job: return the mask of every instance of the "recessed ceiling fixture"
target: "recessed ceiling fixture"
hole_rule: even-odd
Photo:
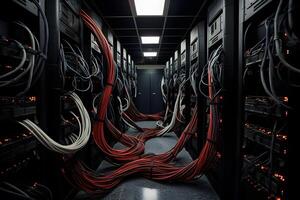
[[[165,0],[134,0],[137,16],[162,16],[164,12]]]
[[[144,57],[156,57],[157,56],[157,52],[144,52]]]
[[[160,37],[158,36],[141,36],[142,45],[143,44],[158,44],[160,39]]]

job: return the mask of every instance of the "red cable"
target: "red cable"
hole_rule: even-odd
[[[131,136],[122,137],[121,142],[131,147],[124,150],[117,150],[113,149],[106,143],[104,135],[104,121],[112,89],[111,85],[114,81],[114,73],[112,61],[112,57],[109,51],[108,43],[98,27],[88,15],[82,11],[81,15],[85,23],[92,31],[102,46],[104,54],[108,61],[108,71],[107,78],[108,83],[105,87],[99,108],[99,122],[95,124],[94,133],[94,138],[97,144],[103,152],[111,158],[121,161],[124,161],[125,157],[128,156],[127,161],[133,159],[132,161],[125,164],[114,171],[104,176],[100,176],[78,162],[73,170],[65,172],[67,177],[77,186],[88,192],[100,192],[108,190],[119,184],[121,180],[130,175],[139,174],[145,177],[155,180],[174,181],[172,180],[187,181],[191,181],[197,176],[203,173],[215,156],[215,146],[213,142],[216,138],[216,131],[213,127],[213,120],[219,120],[214,118],[212,107],[215,105],[210,105],[210,109],[209,126],[207,134],[207,140],[198,158],[186,166],[184,167],[178,167],[166,163],[173,159],[182,148],[186,140],[190,137],[190,133],[194,133],[197,122],[197,109],[194,110],[194,113],[190,122],[183,132],[177,144],[169,151],[163,154],[155,156],[147,156],[143,158],[140,158],[141,150],[144,146],[143,142],[150,136],[155,135],[156,130],[146,130],[144,134],[146,136],[140,136],[138,141]],[[213,94],[210,72],[208,72],[209,86],[209,96],[212,100]],[[143,118],[150,117],[141,113],[133,108],[130,113],[134,116],[145,117]],[[112,124],[109,124],[111,130],[113,130],[113,135],[118,136],[122,134],[115,129]],[[156,117],[159,115],[151,115],[152,116],[149,118]],[[140,145],[131,146],[137,143]]]

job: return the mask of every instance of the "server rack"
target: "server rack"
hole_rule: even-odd
[[[236,38],[238,38],[238,16],[239,10],[238,5],[238,1],[232,0],[225,0],[223,6],[224,4],[224,39],[223,43],[225,56],[224,57],[224,80],[223,78],[224,87],[223,118],[223,150],[224,154],[223,163],[223,178],[222,183],[224,186],[221,197],[229,199],[239,199],[240,189],[240,180],[241,152],[240,148],[242,139],[241,138],[243,113],[241,108],[243,107],[242,98],[242,71],[238,63],[238,57],[239,53],[238,48],[238,42]]]
[[[200,77],[204,68],[206,64],[206,24],[203,19],[191,30],[189,38],[189,46],[188,50],[189,54],[187,54],[188,60],[189,58],[190,67],[186,69],[186,73],[190,76],[192,75],[191,73],[196,70],[196,85],[199,85]],[[198,108],[198,115],[200,120],[198,122],[198,133],[196,137],[192,142],[193,150],[192,157],[196,157],[201,150],[206,137],[206,109],[207,105],[206,104],[206,99],[202,95],[197,92],[197,94],[193,94],[190,99],[192,100],[190,104],[192,108],[197,102]],[[191,84],[187,87],[191,88]],[[191,92],[190,88],[187,92]]]
[[[196,70],[200,70],[199,61],[199,49],[200,45],[199,36],[199,27],[197,24],[191,31],[189,37],[189,44],[190,54],[188,55],[190,59],[190,65],[189,69],[186,69],[187,77],[188,75],[191,79],[192,73],[197,73]],[[189,151],[192,157],[195,158],[197,157],[199,152],[198,145],[198,139],[200,138],[192,138],[188,144],[187,149],[191,149]],[[194,109],[195,109],[198,94],[193,92],[191,88],[192,86],[189,81],[187,87],[191,89],[188,90],[190,98],[190,107]],[[191,116],[191,114],[192,110],[190,110],[189,116]],[[196,79],[196,84],[197,86],[198,82]],[[199,135],[196,136],[199,137]]]
[[[224,19],[225,15],[224,2],[223,0],[215,0],[209,3],[207,10],[206,27],[206,48],[207,46],[206,53],[207,51],[206,57],[208,63],[211,59],[212,55],[219,49],[224,49],[224,32],[225,24]],[[208,176],[219,194],[226,195],[223,194],[225,185],[219,183],[226,177],[222,177],[224,170],[225,165],[224,152],[224,133],[223,131],[224,125],[220,123],[219,132],[219,136],[218,142],[216,145],[217,151],[216,160],[208,174]],[[217,106],[219,107],[220,114],[222,119],[224,119],[223,115],[225,114],[222,111],[223,103],[219,101]],[[222,89],[219,95],[224,95]],[[210,101],[206,101],[206,105],[209,105]],[[222,73],[224,77],[225,76],[224,68]]]
[[[211,169],[209,176],[213,183],[221,198],[226,199],[239,199],[240,183],[241,149],[240,151],[241,143],[242,121],[243,117],[242,113],[242,80],[241,76],[242,72],[238,64],[238,42],[236,39],[238,36],[238,2],[234,0],[216,0],[208,3],[207,14],[207,59],[209,60],[213,52],[220,50],[219,64],[221,63],[222,78],[220,79],[221,87],[219,94],[218,107],[220,111],[220,119],[219,123],[220,127],[219,131],[220,135],[217,144],[216,165]]]
[[[300,91],[292,85],[298,83],[297,78],[299,75],[288,70],[279,57],[281,56],[289,63],[293,65],[297,62],[296,56],[299,51],[299,44],[295,43],[291,38],[293,34],[297,34],[297,24],[290,24],[287,22],[294,19],[294,10],[299,9],[299,4],[288,1],[244,1],[240,1],[240,16],[239,49],[242,53],[239,58],[239,64],[243,70],[244,94],[245,101],[244,105],[245,121],[244,125],[243,162],[242,180],[243,186],[243,197],[246,199],[251,198],[263,199],[267,198],[274,199],[288,199],[292,197],[295,192],[290,185],[292,181],[289,179],[294,179],[292,168],[288,168],[288,163],[292,161],[295,155],[295,136],[292,131],[295,126],[295,122],[294,118],[299,111],[299,105],[295,102],[299,100],[294,94]],[[278,41],[281,41],[281,47],[276,46]],[[287,83],[283,80],[291,80]],[[288,14],[289,18],[285,17]]]
[[[44,127],[46,123],[43,107],[45,102],[45,96],[43,84],[45,80],[42,71],[44,65],[38,64],[39,60],[44,62],[40,55],[47,52],[42,49],[47,46],[47,37],[42,15],[45,11],[45,1],[41,0],[37,2],[15,0],[3,2],[1,7],[0,22],[0,55],[1,59],[0,64],[1,68],[0,107],[0,179],[14,185],[24,184],[24,189],[29,189],[35,182],[46,185],[45,176],[40,178],[44,171],[42,169],[43,165],[41,161],[44,159],[44,154],[37,141],[30,132],[26,131],[22,126],[19,126],[18,121],[28,118]],[[26,69],[32,69],[36,66],[29,66],[32,61],[37,62],[36,67],[41,72],[33,71],[34,76],[31,77]],[[33,42],[29,32],[31,32],[37,39]],[[4,194],[3,198],[13,198],[8,194]],[[22,59],[26,59],[24,63],[20,64]],[[14,73],[7,74],[11,69]],[[20,13],[16,17],[14,13]]]

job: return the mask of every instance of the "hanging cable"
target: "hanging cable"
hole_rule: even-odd
[[[72,92],[67,94],[75,103],[78,109],[80,116],[80,120],[75,114],[71,114],[74,116],[78,123],[79,127],[79,133],[76,137],[76,139],[72,144],[66,145],[60,144],[49,137],[43,130],[30,120],[28,119],[22,120],[24,121],[19,121],[19,123],[32,133],[37,139],[41,144],[42,144],[48,149],[52,151],[64,154],[72,154],[83,148],[87,143],[89,139],[91,131],[91,122],[89,116],[89,115],[82,102],[80,99],[75,93]]]

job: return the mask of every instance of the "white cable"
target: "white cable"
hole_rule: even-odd
[[[170,131],[174,126],[176,121],[177,111],[178,113],[180,99],[182,95],[182,90],[184,85],[187,80],[185,81],[179,86],[179,90],[177,96],[174,106],[172,118],[170,123],[165,127],[161,130],[159,131],[158,136],[162,136],[166,133]]]
[[[166,78],[162,77],[161,84],[161,91],[164,103],[166,104],[166,109],[164,117],[164,120],[162,121],[160,120],[156,122],[156,126],[159,127],[164,128],[164,124],[163,126],[164,122],[162,122],[167,120],[167,116],[169,111],[169,106],[167,101],[167,97],[164,90],[165,83],[165,79]]]
[[[30,68],[28,80],[27,87],[26,87],[27,89],[30,88],[32,82],[34,70],[35,64],[35,56],[34,54],[30,56],[30,64],[29,62]],[[24,28],[28,33],[30,37],[31,43],[31,49],[34,51],[36,51],[36,48],[35,37],[31,31],[27,26],[22,23],[18,23],[17,21],[16,25],[17,24]],[[23,94],[23,92],[20,93]],[[26,92],[25,90],[24,92]]]
[[[176,85],[178,75],[176,74],[174,74],[173,77],[173,87],[177,86]]]
[[[125,85],[124,83],[124,87],[127,98],[123,98],[126,100],[127,104],[123,110],[123,112],[127,111],[128,107],[129,108],[132,101],[132,100],[127,89],[126,83]]]
[[[91,123],[89,115],[82,102],[78,95],[73,92],[71,92],[66,95],[68,95],[73,99],[79,111],[80,116],[80,120],[75,114],[75,117],[79,125],[79,133],[77,137],[76,135],[76,139],[72,144],[66,145],[62,145],[55,141],[51,138],[39,127],[30,120],[26,119],[20,122],[18,122],[22,125],[32,133],[37,139],[40,142],[47,148],[52,151],[64,154],[71,154],[76,152],[82,148],[86,145],[89,139],[91,131]]]
[[[24,67],[27,55],[24,46],[16,40],[12,40],[13,42],[17,44],[22,51],[22,58],[20,63],[14,69],[7,73],[2,75],[0,75],[0,87],[4,87],[17,82],[18,81],[22,78],[29,72],[28,82],[24,92],[26,92],[30,87],[32,80],[35,64],[35,55],[30,55],[29,62],[27,66],[28,67]],[[31,43],[30,45],[32,50],[35,51],[36,49],[35,37],[31,31],[27,26],[20,22],[16,22],[14,23],[21,27],[29,34]],[[1,81],[1,79],[6,78],[13,75],[17,72],[21,71],[22,68],[24,68],[21,73],[19,73],[14,77],[8,80]]]
[[[185,108],[185,105],[183,104],[184,98],[183,94],[180,99],[179,107],[179,111],[180,115],[184,118],[184,116],[183,112]]]
[[[156,124],[159,127],[163,128],[159,134],[157,135],[161,136],[166,133],[170,131],[174,126],[176,121],[176,118],[178,110],[181,114],[182,115],[183,115],[183,111],[185,107],[185,105],[182,105],[182,102],[184,98],[183,96],[183,92],[182,91],[185,84],[190,78],[186,79],[188,80],[182,80],[182,83],[180,83],[178,92],[176,100],[174,106],[171,122],[166,126],[164,127],[162,121],[157,121]],[[168,104],[166,110],[164,117],[164,121],[166,121],[170,109]],[[162,92],[163,90],[161,86]],[[186,76],[181,76],[184,77]]]
[[[15,40],[12,40],[18,47],[21,51],[22,55],[21,53],[22,57],[20,63],[10,71],[8,73],[1,75],[0,76],[0,82],[2,78],[3,79],[11,75],[12,75],[17,72],[22,68],[25,63],[27,55],[24,47],[21,43]]]
[[[135,129],[137,128],[132,125],[125,119],[121,116],[122,121],[128,126],[133,129]]]
[[[137,96],[137,86],[136,81],[133,81],[134,91],[134,98],[138,97]]]
[[[129,100],[125,98],[124,98],[126,102],[126,104],[124,107],[121,99],[118,95],[117,97],[118,101],[119,101],[120,107],[120,112],[121,114],[127,110],[129,106]]]
[[[165,81],[164,77],[162,77],[161,84],[161,91],[163,98],[164,103],[166,103],[167,96],[166,95],[164,89]]]

